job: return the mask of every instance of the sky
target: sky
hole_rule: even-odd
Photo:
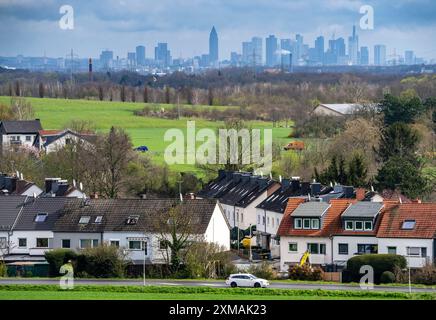
[[[114,51],[115,56],[126,57],[128,51],[134,51],[137,45],[146,45],[146,57],[153,58],[156,42],[168,42],[173,58],[186,57],[207,53],[209,32],[212,26],[216,27],[219,38],[220,60],[228,59],[231,51],[241,52],[241,42],[249,39],[254,36],[266,37],[272,33],[279,38],[293,38],[298,33],[304,35],[304,42],[313,47],[315,38],[322,34],[328,40],[334,36],[347,38],[351,33],[353,24],[357,24],[360,46],[369,46],[371,57],[374,44],[382,43],[387,45],[387,55],[398,54],[404,55],[404,50],[414,50],[416,55],[428,59],[436,58],[436,0],[380,0],[376,1],[364,0],[104,0],[0,0],[0,56],[14,56],[18,55],[35,56],[65,57],[72,47],[79,58],[98,57],[102,50],[109,49]],[[361,30],[359,22],[362,16],[359,10],[364,5],[371,5],[374,11],[374,28],[370,30]],[[74,10],[74,29],[60,29],[59,21],[63,15],[59,11],[62,5],[70,5]]]

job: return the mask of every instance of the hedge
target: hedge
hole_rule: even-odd
[[[362,276],[363,276],[360,272],[360,268],[365,265],[370,265],[374,270],[374,283],[379,284],[382,273],[386,271],[394,272],[396,268],[403,269],[407,267],[407,262],[405,257],[399,255],[389,254],[366,254],[362,255],[353,257],[347,261],[347,265],[346,270],[350,273],[351,281],[359,282]]]
[[[45,258],[49,264],[49,275],[53,277],[60,276],[59,271],[62,265],[66,263],[70,260],[76,260],[77,256],[77,255],[73,250],[67,249],[55,249],[51,251],[47,251],[45,254]]]

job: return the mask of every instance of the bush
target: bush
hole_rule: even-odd
[[[97,247],[84,249],[77,257],[77,274],[87,274],[97,278],[124,277],[126,266],[125,255],[121,249],[108,245],[103,245]]]
[[[411,282],[415,284],[432,285],[436,285],[436,266],[433,264],[428,264],[423,267],[418,269],[411,269]],[[409,277],[408,271],[404,271],[398,268],[397,268],[395,273],[397,282],[404,283],[408,283]]]
[[[407,262],[405,257],[399,255],[387,254],[364,254],[366,255],[357,256],[353,257],[347,261],[347,269],[350,273],[350,280],[355,282],[359,282],[362,276],[360,273],[360,268],[365,265],[371,266],[374,270],[374,283],[380,283],[381,275],[384,271],[389,271],[393,273],[397,268],[403,269],[407,266]]]
[[[393,272],[389,271],[385,271],[381,274],[380,278],[380,282],[383,283],[394,283],[396,279],[396,278]]]
[[[77,254],[73,251],[69,249],[55,249],[51,251],[47,251],[45,254],[45,258],[46,260],[49,264],[49,275],[55,277],[60,275],[59,273],[60,267],[69,261],[69,259],[73,261],[77,259]]]
[[[314,281],[318,281],[323,279],[322,275],[323,273],[321,269],[319,268],[313,268],[306,264],[302,266],[298,265],[290,266],[289,271],[289,279],[295,280]]]
[[[7,271],[7,267],[5,263],[1,261],[0,262],[0,278],[2,277],[6,277],[8,276]]]
[[[248,268],[247,272],[252,274],[256,276],[257,277],[269,280],[277,279],[277,275],[276,271],[272,268],[272,265],[266,262],[263,262],[257,265],[252,265]]]

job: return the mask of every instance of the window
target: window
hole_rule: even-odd
[[[6,249],[6,244],[7,238],[5,237],[0,237],[0,249]]]
[[[270,224],[270,219],[271,218],[267,217],[267,225],[269,228]]]
[[[354,230],[354,225],[353,221],[345,221],[345,230]]]
[[[80,242],[80,248],[84,249],[85,248],[91,248],[92,244],[92,243],[91,239],[81,239]]]
[[[162,250],[166,250],[168,246],[168,245],[167,241],[162,240],[160,241],[159,242],[159,249]]]
[[[358,254],[376,254],[378,253],[378,249],[377,245],[373,244],[358,244]]]
[[[325,244],[313,243],[308,243],[307,246],[307,250],[312,254],[326,254],[326,246]]]
[[[311,219],[303,219],[303,228],[306,229],[310,229],[311,227]]]
[[[40,222],[45,222],[48,215],[47,213],[38,213],[36,216],[34,221],[39,223]]]
[[[91,218],[90,216],[82,216],[79,221],[79,224],[88,224]]]
[[[319,219],[311,219],[311,228],[314,229],[319,229]]]
[[[410,256],[421,256],[421,248],[417,247],[407,247],[407,255]]]
[[[260,215],[258,215],[257,223],[260,224]]]
[[[372,221],[365,221],[364,224],[364,230],[367,231],[372,231],[373,227],[373,225]]]
[[[92,242],[93,247],[98,247],[99,243],[99,240],[97,239],[93,239]]]
[[[110,246],[117,247],[118,249],[120,245],[120,241],[118,240],[111,240],[110,242]]]
[[[363,222],[361,221],[356,221],[355,224],[355,229],[356,231],[360,231],[363,230]]]
[[[294,221],[294,228],[297,229],[302,229],[302,219],[300,218],[295,218]]]
[[[147,254],[147,242],[139,240],[130,240],[129,243],[129,250],[144,250],[145,254]]]
[[[67,145],[72,144],[72,139],[70,138],[66,138],[65,141],[66,146]]]
[[[29,142],[31,141],[31,136],[26,136],[26,141]]]
[[[427,248],[426,247],[422,247],[421,250],[421,257],[425,257],[423,258],[427,257]]]
[[[280,225],[279,218],[276,218],[276,223],[277,221],[276,225],[279,226]]]
[[[98,224],[100,224],[102,222],[103,216],[97,216],[95,219],[95,223]]]
[[[265,225],[265,217],[262,217],[262,225]]]
[[[340,243],[338,245],[338,251],[339,255],[348,255],[348,244]]]
[[[241,215],[241,221],[239,222],[243,223],[244,219],[244,216],[242,212]]]
[[[288,244],[289,252],[297,252],[298,250],[298,244],[296,243],[290,243]]]
[[[27,239],[25,238],[19,238],[18,241],[18,247],[21,248],[26,248],[27,246]]]
[[[388,254],[397,254],[397,247],[395,247],[389,246],[391,247],[387,247],[387,250]]]
[[[274,218],[271,218],[272,225],[273,229],[275,227],[274,222]]]
[[[402,229],[407,230],[413,230],[415,228],[415,224],[416,224],[415,220],[405,220],[402,225]]]
[[[62,239],[62,248],[71,248],[71,240],[69,239]]]
[[[49,239],[47,238],[37,238],[36,241],[36,247],[39,248],[48,248],[49,246]]]
[[[130,216],[129,216],[126,221],[126,224],[131,225],[136,225],[138,223],[139,217],[140,216],[134,215]]]

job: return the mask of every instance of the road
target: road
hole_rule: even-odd
[[[271,284],[269,288],[280,289],[308,289],[313,290],[317,289],[332,290],[362,290],[359,286],[355,285],[340,284],[304,283],[294,283],[274,281]],[[192,286],[215,287],[227,287],[224,281],[203,281],[165,280],[159,280],[147,279],[145,284],[152,286]],[[75,279],[75,285],[121,285],[140,286],[144,285],[143,280],[95,280]],[[53,279],[0,279],[0,285],[26,284],[41,285],[55,285],[59,284],[59,280]],[[374,291],[404,292],[408,292],[409,288],[406,286],[374,286]],[[412,287],[412,292],[419,292],[436,293],[436,288]]]

